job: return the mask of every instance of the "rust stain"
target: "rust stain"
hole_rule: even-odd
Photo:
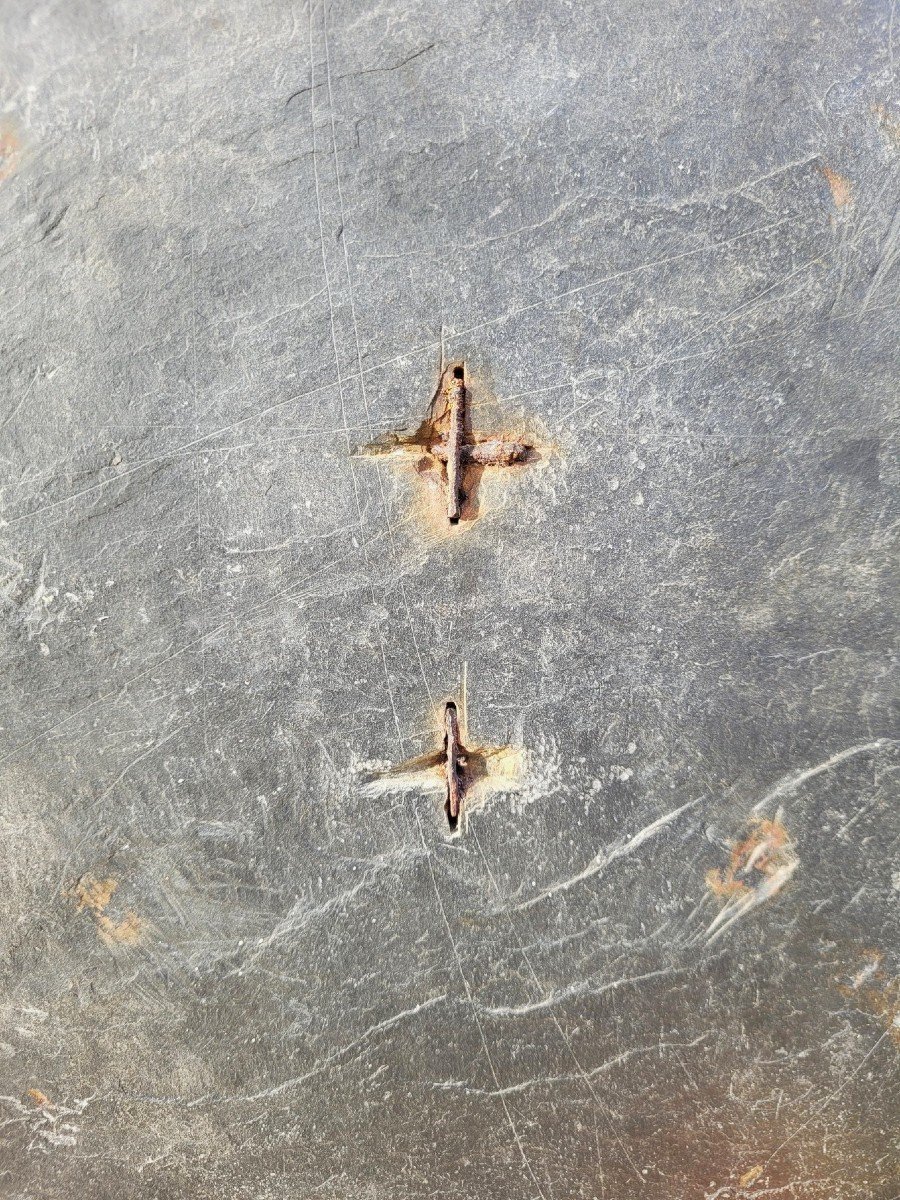
[[[756,908],[770,900],[780,892],[798,867],[800,861],[791,838],[782,822],[780,809],[774,818],[752,817],[745,835],[731,846],[728,865],[721,869],[712,869],[706,873],[706,884],[710,893],[722,902],[719,911],[705,930],[704,938],[709,945],[720,938],[735,924]]]
[[[738,1182],[739,1187],[746,1188],[755,1183],[763,1173],[764,1168],[760,1165],[756,1165],[743,1174],[740,1178]]]
[[[119,886],[118,881],[112,878],[98,879],[90,875],[83,875],[67,895],[76,902],[76,911],[91,913],[101,939],[108,945],[133,945],[139,940],[142,932],[142,923],[135,913],[128,911],[119,919],[109,916],[106,910]]]
[[[850,978],[836,981],[838,991],[861,1011],[871,1014],[884,1024],[894,1045],[900,1048],[900,976],[891,977],[883,968],[884,956],[879,950],[868,949],[862,952],[863,961]]]
[[[820,169],[829,186],[835,206],[839,209],[844,209],[852,206],[854,201],[852,184],[848,179],[832,169],[827,164],[823,164]]]
[[[134,945],[139,941],[142,930],[142,924],[137,915],[129,911],[122,919],[117,921],[103,914],[98,920],[98,928],[101,938],[108,944]]]
[[[100,880],[88,875],[79,879],[72,891],[72,896],[77,902],[77,908],[79,912],[87,910],[97,915],[101,914],[108,905],[118,886],[118,882],[113,879]]]
[[[49,1099],[43,1092],[36,1088],[30,1088],[27,1093],[28,1097],[39,1107],[45,1107],[50,1106],[51,1103]]]
[[[900,116],[892,112],[886,105],[879,103],[873,103],[870,109],[876,117],[881,130],[894,145],[900,146]]]
[[[0,182],[16,174],[21,158],[22,144],[21,139],[14,125],[9,119],[0,121]]]
[[[712,869],[707,873],[706,882],[713,895],[726,900],[749,894],[759,880],[758,876],[771,877],[796,861],[791,839],[780,819],[755,818],[751,820],[747,834],[732,846],[728,867],[720,870]]]

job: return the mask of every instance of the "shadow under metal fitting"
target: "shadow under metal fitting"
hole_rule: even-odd
[[[455,702],[446,702],[444,714],[444,762],[446,781],[445,811],[451,831],[457,828],[464,796],[466,759],[465,750],[460,741],[459,724],[457,709]]]

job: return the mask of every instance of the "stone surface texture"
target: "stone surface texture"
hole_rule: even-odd
[[[1,401],[0,410],[0,864],[0,1192],[11,1200],[425,1200],[436,1196],[496,1200],[893,1200],[900,1192],[896,1138],[900,1035],[898,751],[892,693],[898,464],[895,436],[900,224],[900,16],[885,2],[460,0],[231,0],[7,0],[0,10]],[[464,360],[478,427],[540,429],[547,452],[537,466],[484,474],[477,518],[451,534],[426,513],[427,479],[359,448],[422,422],[445,364]],[[465,700],[468,744],[514,748],[521,774],[471,799],[456,837],[448,832],[439,789],[378,772],[439,748],[440,703]]]

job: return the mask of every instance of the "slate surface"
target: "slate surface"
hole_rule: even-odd
[[[900,22],[886,3],[379,3],[6,2],[2,10],[2,528],[0,1170],[3,1195],[19,1200],[522,1197],[889,1200],[897,1195],[898,966],[897,749],[891,706],[897,458],[893,437],[900,232]],[[354,452],[382,434],[418,425],[446,362],[466,360],[478,423],[539,426],[551,451],[539,468],[484,478],[480,518],[451,539],[421,518],[421,478]],[[466,687],[470,739],[521,750],[523,778],[487,796],[452,839],[435,790],[371,785],[374,770],[436,748],[435,711]]]

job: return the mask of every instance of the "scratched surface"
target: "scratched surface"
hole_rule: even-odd
[[[897,745],[890,707],[898,466],[894,431],[900,229],[900,23],[889,3],[483,2],[199,3],[23,0],[3,5],[0,93],[2,671],[0,675],[0,1192],[14,1200],[102,1198],[602,1200],[892,1200],[900,1191],[896,1145],[899,1037]],[[359,448],[422,423],[445,363],[466,362],[474,424],[486,431],[536,429],[547,451],[537,466],[484,472],[477,514],[450,535],[429,507],[439,482]],[[465,704],[467,747],[503,747],[512,768],[471,798],[458,837],[449,836],[439,787],[390,768],[439,749],[440,703]]]

